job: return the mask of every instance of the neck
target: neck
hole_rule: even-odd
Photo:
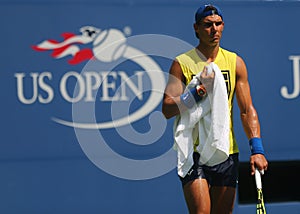
[[[196,48],[205,56],[208,62],[212,62],[216,59],[219,49],[219,44],[218,44],[214,46],[208,46],[204,44],[202,44],[200,43]]]

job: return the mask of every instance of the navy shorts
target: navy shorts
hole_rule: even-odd
[[[181,183],[182,181],[182,186],[183,186],[189,182],[197,179],[200,178],[206,179],[211,186],[223,186],[236,187],[236,185],[238,181],[238,173],[239,157],[238,153],[233,154],[229,156],[227,160],[221,163],[214,166],[210,166],[202,165],[199,164],[199,157],[200,157],[199,153],[195,152],[194,152],[193,156],[194,162],[194,164],[187,174],[184,178],[180,177]]]

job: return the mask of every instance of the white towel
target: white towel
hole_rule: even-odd
[[[179,116],[176,117],[174,124],[174,136],[175,142],[174,147],[178,152],[178,159],[177,164],[178,174],[182,177],[184,177],[193,165],[193,161],[194,143],[199,136],[199,144],[196,148],[200,155],[200,164],[211,166],[218,164],[226,160],[229,155],[229,112],[227,91],[224,79],[220,70],[216,64],[212,62],[208,66],[215,72],[215,76],[213,90],[209,92],[207,97],[206,97],[190,109],[184,112]],[[199,72],[193,79],[187,88],[197,83],[201,72]]]

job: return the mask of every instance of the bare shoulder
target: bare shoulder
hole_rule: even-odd
[[[236,64],[236,72],[237,80],[242,79],[247,79],[247,70],[246,65],[242,57],[241,57],[237,55]]]
[[[178,61],[174,60],[170,68],[169,73],[172,77],[176,77],[179,80],[184,81],[184,76],[180,65]]]

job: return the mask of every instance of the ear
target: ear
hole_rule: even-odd
[[[198,30],[198,26],[195,22],[193,26],[195,31],[197,31]]]
[[[198,26],[195,22],[194,25],[193,25],[196,37],[199,38],[198,35],[197,31],[198,33]]]

